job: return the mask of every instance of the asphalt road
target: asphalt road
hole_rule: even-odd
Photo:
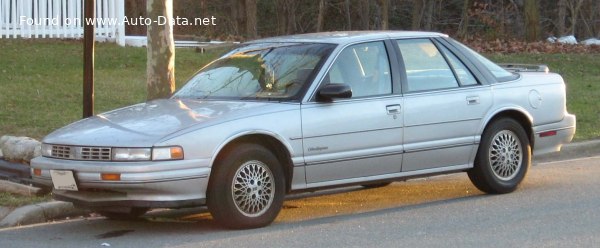
[[[66,221],[0,230],[0,247],[242,247],[591,247],[598,247],[600,237],[600,157],[540,164],[532,167],[525,181],[517,191],[507,195],[485,195],[473,187],[464,173],[395,183],[387,187],[376,189],[353,188],[295,196],[285,202],[285,206],[275,223],[265,228],[239,231],[223,230],[215,226],[208,214],[199,209],[191,211],[173,211],[153,212],[146,220],[134,222],[109,221],[100,217]]]

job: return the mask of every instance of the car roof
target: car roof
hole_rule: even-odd
[[[336,31],[334,32],[311,33],[282,36],[260,39],[247,42],[248,43],[279,42],[300,42],[321,43],[344,44],[365,40],[369,40],[391,38],[412,38],[435,37],[448,37],[444,34],[435,32],[409,31]]]

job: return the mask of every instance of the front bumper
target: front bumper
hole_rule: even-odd
[[[49,186],[53,185],[50,174],[50,170],[72,170],[77,183],[78,191],[54,190],[54,199],[71,202],[82,207],[144,207],[155,208],[159,207],[172,208],[197,206],[205,204],[206,194],[210,172],[209,159],[166,161],[118,162],[82,161],[64,160],[42,157],[31,160],[32,177],[35,182]],[[120,173],[120,181],[106,181],[101,178],[101,173]],[[37,176],[33,174],[33,169],[41,169],[41,175]]]
[[[576,116],[571,114],[566,113],[562,121],[554,123],[543,125],[536,126],[533,128],[534,134],[534,148],[533,155],[540,155],[560,151],[562,145],[569,143],[573,138],[575,134],[576,128]],[[544,133],[550,132],[551,131],[556,131],[556,134],[554,135],[542,137]]]

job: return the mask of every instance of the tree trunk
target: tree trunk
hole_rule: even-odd
[[[347,30],[352,30],[351,14],[350,9],[350,0],[345,0],[345,4],[344,5],[346,14],[347,24]]]
[[[470,19],[470,14],[469,12],[472,5],[472,0],[464,0],[463,2],[462,15],[461,21],[459,25],[458,35],[462,38],[467,38],[468,34],[469,25]]]
[[[358,5],[359,9],[358,11],[359,15],[360,27],[361,30],[369,30],[370,28],[370,5],[369,0],[360,0]]]
[[[170,20],[164,25],[159,25],[155,21],[164,16],[168,21],[173,17],[173,4],[172,0],[147,0],[147,13],[149,18],[154,21],[147,28],[147,99],[150,100],[161,98],[167,98],[171,96],[175,89],[175,63],[174,65],[175,53],[173,35],[173,28]]]
[[[541,36],[540,25],[539,4],[538,0],[524,0],[524,6],[525,26],[526,36],[525,34],[526,41],[531,42],[539,40],[540,36]]]
[[[412,29],[415,30],[420,30],[422,26],[421,25],[423,17],[424,7],[424,1],[427,1],[425,0],[413,0],[412,22]]]
[[[570,11],[571,26],[569,34],[575,35],[576,31],[577,18],[579,17],[579,13],[582,6],[583,0],[573,0],[568,2],[568,6]]]
[[[596,18],[600,18],[600,1],[595,1],[595,6],[593,10],[596,14]],[[600,21],[596,21],[595,28],[596,34],[595,36],[599,38],[600,38]]]
[[[566,10],[567,6],[566,4],[566,0],[559,0],[557,6],[558,4],[558,17],[556,21],[557,31],[557,35],[560,37],[566,34],[565,26],[566,16]]]
[[[276,0],[275,5],[276,3],[276,10],[277,28],[277,32],[280,36],[281,35],[285,34],[287,31],[287,21],[286,14],[287,16],[286,9],[286,0]]]
[[[433,30],[433,25],[434,7],[435,1],[433,0],[427,0],[426,3],[424,15],[425,17],[424,29],[430,31],[428,30]]]
[[[320,32],[323,30],[324,26],[324,18],[326,11],[326,0],[319,0],[318,15],[317,17],[316,32]]]
[[[295,0],[287,0],[286,6],[287,12],[287,34],[295,34],[297,31],[296,15],[297,9],[297,1]]]
[[[204,18],[205,17],[209,17],[211,16],[208,9],[208,0],[200,0],[200,16]],[[210,38],[212,37],[214,32],[213,33],[214,27],[211,25],[205,26],[206,29],[205,38]]]
[[[253,39],[257,37],[257,0],[245,0],[246,14],[246,37],[249,38]]]
[[[381,30],[388,30],[389,28],[389,0],[379,0],[380,9],[381,13],[381,27],[380,25]]]

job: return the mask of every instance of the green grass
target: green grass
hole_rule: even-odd
[[[0,39],[0,135],[9,135],[27,136],[40,139],[51,131],[81,118],[82,110],[82,43],[77,41]],[[515,55],[489,55],[496,62],[547,63],[552,70],[563,75],[567,83],[568,109],[578,117],[577,141],[600,137],[600,60],[597,55],[575,54],[554,55],[519,54]],[[113,109],[145,101],[146,65],[146,48],[120,47],[111,43],[100,43],[96,45],[95,62],[95,86],[96,114]],[[195,71],[216,57],[220,50],[204,54],[197,53],[192,49],[176,49],[176,85],[181,86]]]
[[[26,205],[35,204],[37,203],[50,201],[52,199],[51,195],[37,196],[24,196],[12,194],[4,192],[0,192],[0,206],[9,207],[18,207]]]
[[[567,89],[567,108],[569,112],[577,116],[577,130],[575,140],[586,140],[600,137],[600,60],[598,54],[518,54],[514,55],[489,55],[488,57],[497,62],[504,63],[508,62],[519,63],[542,64],[548,65],[551,71],[561,74],[565,80]]]

